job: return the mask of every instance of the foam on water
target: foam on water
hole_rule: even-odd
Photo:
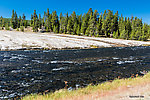
[[[55,68],[51,70],[53,71],[58,71],[68,69],[64,67],[59,67],[61,68]]]
[[[12,70],[11,73],[19,73],[23,70]]]
[[[118,61],[117,64],[121,64],[130,63],[135,63],[137,61]]]
[[[120,58],[117,57],[112,57],[112,59],[116,60]]]
[[[96,61],[100,62],[106,60],[108,59],[99,59]]]
[[[49,62],[53,64],[60,63],[71,63],[69,64],[74,63],[76,62],[71,61],[51,61]]]
[[[45,63],[39,60],[32,60],[33,62],[40,63]]]

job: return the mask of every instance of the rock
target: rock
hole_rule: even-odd
[[[13,31],[13,28],[10,27],[10,31]]]

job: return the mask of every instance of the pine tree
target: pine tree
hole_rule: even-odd
[[[105,10],[103,15],[102,24],[102,31],[105,35],[106,37],[108,33],[107,30],[108,29],[106,17],[107,15],[106,10]]]
[[[64,32],[66,35],[67,31],[68,21],[69,20],[68,13],[67,13],[64,20]]]
[[[111,33],[117,32],[118,30],[118,11],[117,11],[114,16],[112,20],[111,26],[112,28],[111,29]]]
[[[136,39],[135,36],[136,38],[135,34],[135,30],[132,29],[130,36],[131,41],[132,40],[135,40]]]
[[[24,26],[21,26],[20,29],[23,33],[24,31]]]
[[[5,30],[10,30],[8,22],[5,24]]]
[[[78,23],[77,31],[77,35],[80,35],[81,31],[80,30],[81,28],[79,24]]]
[[[38,32],[38,26],[39,22],[38,24],[38,18],[36,12],[36,10],[34,10],[33,18],[33,22],[32,26],[33,28],[33,32]]]
[[[142,35],[142,30],[138,29],[135,33],[135,38],[134,36],[135,40],[141,40],[143,39],[139,39]]]
[[[2,25],[3,17],[1,15],[0,20],[0,27],[2,27]]]
[[[141,37],[143,38],[138,40],[147,41],[150,36],[149,32],[149,28],[150,29],[148,25],[144,23],[142,30],[142,36]]]
[[[25,26],[25,21],[26,17],[23,13],[22,20],[22,26]]]
[[[31,13],[31,17],[30,26],[33,27],[33,15]]]
[[[70,34],[71,34],[73,30],[72,28],[72,24],[71,15],[68,20],[67,29],[67,33]]]
[[[132,25],[131,23],[132,27],[132,33],[131,31],[130,39],[136,40],[142,40],[143,36],[142,38],[143,31],[142,33],[143,22],[142,24],[142,19],[138,19],[137,17],[133,18],[132,16]],[[139,38],[140,38],[141,39],[139,39]]]
[[[4,29],[5,25],[5,20],[6,19],[2,18],[2,31]]]
[[[93,14],[93,13],[92,9],[89,9],[88,13],[82,17],[81,33],[83,33],[81,34],[88,35],[89,33],[89,27],[88,29],[89,24],[90,14],[89,13]],[[85,33],[86,33],[87,34],[85,34]]]
[[[59,33],[59,26],[57,25],[55,26],[54,27],[54,31],[55,33]]]
[[[94,25],[93,29],[94,27],[94,36],[99,36],[99,34],[97,32],[97,25],[99,20],[98,19],[98,15],[99,15],[97,10],[95,10],[93,14]]]
[[[125,19],[122,24],[122,30],[120,34],[120,38],[123,39],[128,39],[129,36],[128,31],[126,27],[127,27],[127,18],[125,16]]]
[[[52,15],[50,13],[46,20],[45,24],[46,30],[47,32],[51,32],[53,30],[52,25],[51,19],[52,21]]]
[[[92,8],[90,8],[87,13],[89,15],[91,15],[91,12],[93,15],[93,11]]]
[[[38,32],[38,30],[39,24],[37,20],[35,23],[35,27],[34,32]]]
[[[77,21],[76,21],[73,27],[73,34],[76,35],[77,35],[77,30],[78,26]]]
[[[48,18],[50,14],[49,9],[48,7],[47,9],[47,13],[46,14],[47,18]]]
[[[125,27],[127,34],[126,39],[129,39],[130,37],[131,32],[132,30],[131,26],[131,22],[129,18],[128,18],[126,23],[126,27]]]
[[[72,18],[71,19],[74,24],[77,20],[75,11],[74,10],[71,16]]]
[[[109,10],[108,9],[108,14],[106,18],[106,24],[107,26],[106,33],[105,33],[108,38],[110,35],[111,34],[113,34],[113,28],[111,24],[112,22],[113,24],[112,20],[114,16],[113,17],[113,12]]]
[[[58,32],[63,33],[64,31],[64,18],[61,12],[59,18],[60,19],[59,22],[60,27],[59,28],[60,31]]]
[[[59,21],[58,21],[58,17],[56,11],[55,11],[52,13],[52,19],[51,19],[52,31],[54,30],[54,26],[56,27],[58,25],[59,26]],[[59,31],[59,30],[56,30]],[[58,28],[57,28],[58,29]]]
[[[13,29],[16,29],[18,26],[18,19],[16,11],[15,10],[14,17],[14,22],[12,23],[13,25]]]
[[[49,9],[50,8],[47,8],[47,12],[48,13],[44,12],[43,23],[44,27],[45,26],[47,32],[52,32],[53,31],[52,24],[51,19],[52,21],[52,14],[50,14]],[[45,22],[45,23],[44,24],[44,22]]]
[[[85,34],[89,34],[89,36],[94,36],[96,31],[96,21],[93,15],[93,13],[91,13],[89,21],[89,25],[87,30],[89,30],[86,32],[90,32]]]
[[[78,16],[77,17],[78,26],[79,24],[81,28],[82,20],[82,14]]]
[[[39,16],[39,26],[38,26],[41,30],[42,26],[42,19],[40,13]]]
[[[113,34],[113,37],[117,39],[119,38],[119,30],[115,32],[114,30]]]
[[[93,19],[94,17],[95,21],[98,21],[98,15],[99,15],[97,10],[95,10],[93,14]]]
[[[105,20],[107,15],[107,11],[105,9],[103,16],[102,20],[103,18],[103,22]]]
[[[22,21],[21,16],[19,16],[18,23],[18,28],[20,28]]]
[[[108,26],[107,25],[107,21],[105,20],[103,20],[102,27],[103,32],[107,38],[108,31],[107,33]]]
[[[97,32],[97,36],[100,36],[102,33],[102,15],[100,15],[97,23],[97,27],[96,32]]]
[[[26,29],[28,25],[28,21],[26,20],[25,20],[25,27]]]
[[[73,31],[73,34],[76,34],[77,28],[78,26],[77,19],[75,11],[74,10],[71,16],[72,17],[71,21],[72,19],[72,23],[71,27]]]
[[[85,17],[87,16],[83,17],[82,19],[81,32],[83,34],[85,34],[87,27],[87,22],[85,21],[87,21]]]
[[[119,17],[118,28],[119,32],[118,36],[120,39],[120,36],[123,32],[125,27],[124,24],[124,20],[122,14],[120,18]]]
[[[77,23],[78,27],[77,25],[77,30],[76,34],[79,35],[81,34],[81,30],[82,20],[82,14],[78,16],[77,17]]]
[[[45,25],[45,18],[43,16],[42,23],[42,27],[46,26]]]
[[[15,24],[14,26],[15,22],[15,15],[14,10],[12,10],[12,14],[11,21],[11,27],[14,28],[15,28]]]

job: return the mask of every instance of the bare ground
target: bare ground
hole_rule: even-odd
[[[92,48],[109,47],[120,47],[137,46],[149,46],[150,44],[149,40],[148,42],[130,40],[126,40],[109,38],[100,38],[92,37],[80,36],[64,34],[60,34],[44,33],[38,33],[26,32],[8,31],[2,31],[1,29],[0,34],[0,50],[14,50],[31,49],[70,49],[81,48],[79,49]]]
[[[150,83],[144,83],[134,86],[128,86],[120,87],[115,90],[112,90],[107,92],[99,93],[97,92],[90,94],[87,95],[74,97],[65,99],[66,100],[150,100]]]

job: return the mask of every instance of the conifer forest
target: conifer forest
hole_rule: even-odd
[[[86,13],[79,15],[76,14],[75,11],[71,14],[65,13],[67,14],[62,14],[61,12],[59,16],[55,10],[51,14],[48,8],[46,12],[44,12],[44,16],[41,16],[41,14],[37,15],[37,13],[35,9],[32,15],[31,13],[31,19],[27,21],[25,14],[21,15],[23,16],[18,16],[16,12],[13,9],[11,18],[6,18],[0,17],[0,26],[1,30],[9,30],[14,29],[18,31],[24,31],[24,29],[28,27],[32,27],[33,32],[50,32],[68,34],[85,36],[102,37],[112,37],[117,39],[121,39],[134,40],[146,41],[149,39],[150,35],[150,26],[147,24],[142,22],[142,19],[141,19],[137,17],[126,18],[128,17],[119,16],[118,11],[114,13],[114,12],[110,10],[106,10],[102,13],[100,13],[96,10],[94,11],[90,8],[87,13]]]

